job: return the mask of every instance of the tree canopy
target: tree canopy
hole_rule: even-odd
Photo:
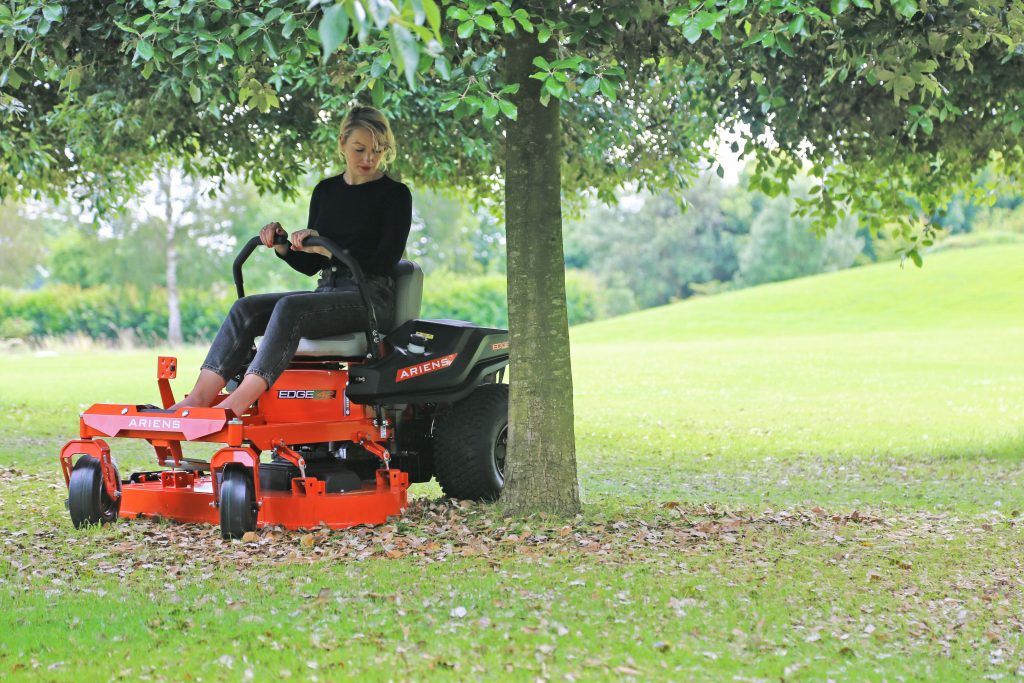
[[[699,165],[714,162],[708,140],[730,128],[745,138],[736,147],[758,156],[761,189],[782,192],[801,164],[809,165],[819,187],[810,200],[825,228],[849,207],[876,223],[905,217],[908,194],[930,213],[993,157],[1012,176],[1021,166],[1021,55],[1024,21],[1021,2],[868,0],[799,3],[782,0],[544,2],[400,0],[346,0],[340,3],[275,0],[143,0],[64,3],[22,0],[0,8],[0,111],[5,131],[0,137],[0,194],[59,190],[72,185],[98,199],[127,191],[160,154],[185,159],[199,175],[216,176],[241,171],[266,189],[291,191],[301,173],[330,163],[336,121],[354,99],[370,100],[394,118],[405,148],[397,170],[414,181],[492,195],[500,188],[502,119],[516,115],[504,69],[502,38],[523,31],[553,45],[556,59],[534,62],[544,98],[563,99],[564,194],[595,187],[607,195],[617,185],[632,181],[647,189],[682,188]]]

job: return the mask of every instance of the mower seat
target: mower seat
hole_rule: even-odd
[[[416,263],[408,260],[401,260],[393,269],[392,274],[395,284],[394,317],[390,328],[381,332],[385,334],[397,328],[406,322],[419,316],[422,299],[423,281],[423,272]],[[367,353],[367,344],[366,335],[361,331],[334,336],[313,339],[301,338],[295,356],[309,358],[363,358]]]

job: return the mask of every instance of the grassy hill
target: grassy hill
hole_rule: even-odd
[[[880,331],[896,331],[1024,325],[1024,244],[941,252],[929,256],[920,270],[908,262],[905,268],[891,262],[699,298],[574,328],[572,340],[583,344],[627,337],[655,341]]]
[[[944,252],[927,258],[923,269],[888,263],[696,299],[574,328],[572,335],[578,443],[586,488],[595,496],[678,496],[682,498],[822,500],[840,498],[855,505],[868,487],[885,486],[887,500],[916,504],[988,505],[1007,495],[1005,488],[985,486],[984,460],[994,457],[1019,463],[1024,455],[1024,245]],[[609,476],[610,459],[631,461],[634,476],[624,483]],[[818,477],[779,474],[778,461],[817,471]],[[952,468],[937,478],[932,467],[936,458],[949,460]],[[856,479],[840,474],[855,460]],[[866,468],[876,473],[864,480]]]

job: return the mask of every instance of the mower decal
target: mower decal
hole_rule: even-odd
[[[402,368],[397,371],[395,382],[401,382],[410,379],[416,378],[426,374],[445,369],[451,366],[458,354],[457,352],[449,355]]]
[[[187,440],[193,439],[208,435],[221,430],[224,426],[226,419],[207,419],[157,418],[132,415],[107,415],[85,413],[82,418],[86,425],[108,436],[113,437],[126,430],[138,430],[179,433]]]
[[[502,350],[509,349],[510,345],[510,341],[501,342],[495,343],[491,345],[491,351],[498,351]]]
[[[280,399],[300,399],[323,400],[333,400],[336,396],[336,390],[279,390],[276,395]]]

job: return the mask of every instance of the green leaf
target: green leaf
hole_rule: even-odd
[[[580,94],[584,97],[589,98],[596,94],[600,87],[600,79],[597,77],[589,77],[583,84],[580,90]]]
[[[215,5],[222,10],[228,11],[232,9],[234,4],[231,0],[214,0]]]
[[[370,69],[370,76],[375,79],[378,78],[384,74],[390,66],[392,62],[392,57],[390,53],[384,53],[375,58],[371,64]]]
[[[907,255],[912,261],[916,267],[921,268],[923,265],[923,260],[921,256],[916,248],[909,250]]]
[[[913,0],[892,0],[892,5],[897,12],[908,19],[913,17],[918,11],[917,3]]]
[[[517,20],[525,32],[529,33],[533,33],[534,28],[533,24],[530,20],[528,13],[524,9],[520,8],[513,13],[513,17]]]
[[[273,42],[269,34],[265,33],[263,36],[262,41],[265,49],[268,55],[272,60],[277,61],[279,60],[279,55]]]
[[[799,14],[788,24],[788,31],[790,35],[796,35],[802,33],[805,25],[805,15]]]
[[[833,16],[837,16],[845,12],[849,5],[849,0],[831,0],[831,12]]]
[[[565,85],[554,79],[549,79],[544,82],[544,88],[552,95],[559,98],[565,93]]]
[[[42,13],[44,18],[51,23],[59,21],[63,13],[63,9],[61,5],[47,5],[43,7]]]
[[[509,18],[502,18],[502,27],[505,33],[510,34],[514,33],[516,29],[516,25],[513,19]]]
[[[382,80],[376,80],[371,90],[371,99],[375,107],[379,108],[383,105],[385,97],[385,92]]]
[[[136,50],[138,56],[147,61],[153,58],[154,54],[153,46],[144,40],[140,40],[137,45]]]
[[[446,80],[450,79],[451,73],[450,65],[447,59],[443,56],[439,56],[434,60],[435,67],[443,79]]]
[[[483,109],[483,116],[487,119],[492,119],[496,117],[500,110],[499,103],[497,100],[492,99],[485,101]]]
[[[919,121],[919,126],[927,135],[931,135],[933,131],[933,123],[931,119],[927,117],[922,117]]]
[[[691,21],[684,26],[683,33],[684,36],[689,43],[695,43],[700,37],[702,33],[702,30],[696,22]]]
[[[550,39],[552,32],[550,28],[546,24],[539,29],[538,34],[538,42],[542,43],[546,43]]]
[[[404,69],[407,82],[410,89],[415,88],[415,79],[419,58],[419,44],[411,32],[404,26],[397,24],[392,27],[391,31],[398,49]],[[393,58],[397,55],[393,54]]]
[[[681,25],[684,23],[688,22],[691,13],[687,7],[682,7],[673,10],[670,14],[668,21],[668,25],[673,27]]]
[[[472,35],[475,24],[471,19],[459,24],[457,28],[457,34],[460,39],[468,39]]]
[[[501,100],[499,103],[500,110],[506,117],[514,121],[517,119],[517,109],[516,105],[509,101],[505,100]]]
[[[435,0],[422,0],[423,4],[423,7],[428,24],[435,35],[439,35],[441,24],[441,12]]]
[[[617,98],[617,88],[614,82],[607,79],[602,79],[599,86],[600,90],[604,96],[614,102]]]
[[[78,67],[69,70],[66,76],[64,84],[69,91],[73,91],[77,89],[82,79],[84,68],[82,67]]]
[[[349,27],[349,18],[342,5],[338,4],[325,10],[319,26],[319,34],[323,52],[323,61],[326,62],[329,58],[348,37]]]
[[[532,64],[538,68],[544,70],[551,70],[551,64],[542,56],[538,56],[533,59]]]
[[[191,99],[193,103],[198,104],[201,100],[201,91],[197,84],[191,83],[189,86],[189,92]]]
[[[237,43],[243,43],[261,30],[261,27],[251,27],[240,33],[237,39]]]
[[[230,59],[234,57],[234,51],[232,47],[226,43],[220,43],[217,48],[217,51],[219,55],[226,59]]]
[[[784,33],[778,33],[776,36],[776,42],[781,51],[788,56],[793,57],[794,53],[790,40]]]
[[[492,32],[496,30],[496,25],[494,19],[488,15],[484,14],[475,17],[475,23],[479,26],[487,31]]]

